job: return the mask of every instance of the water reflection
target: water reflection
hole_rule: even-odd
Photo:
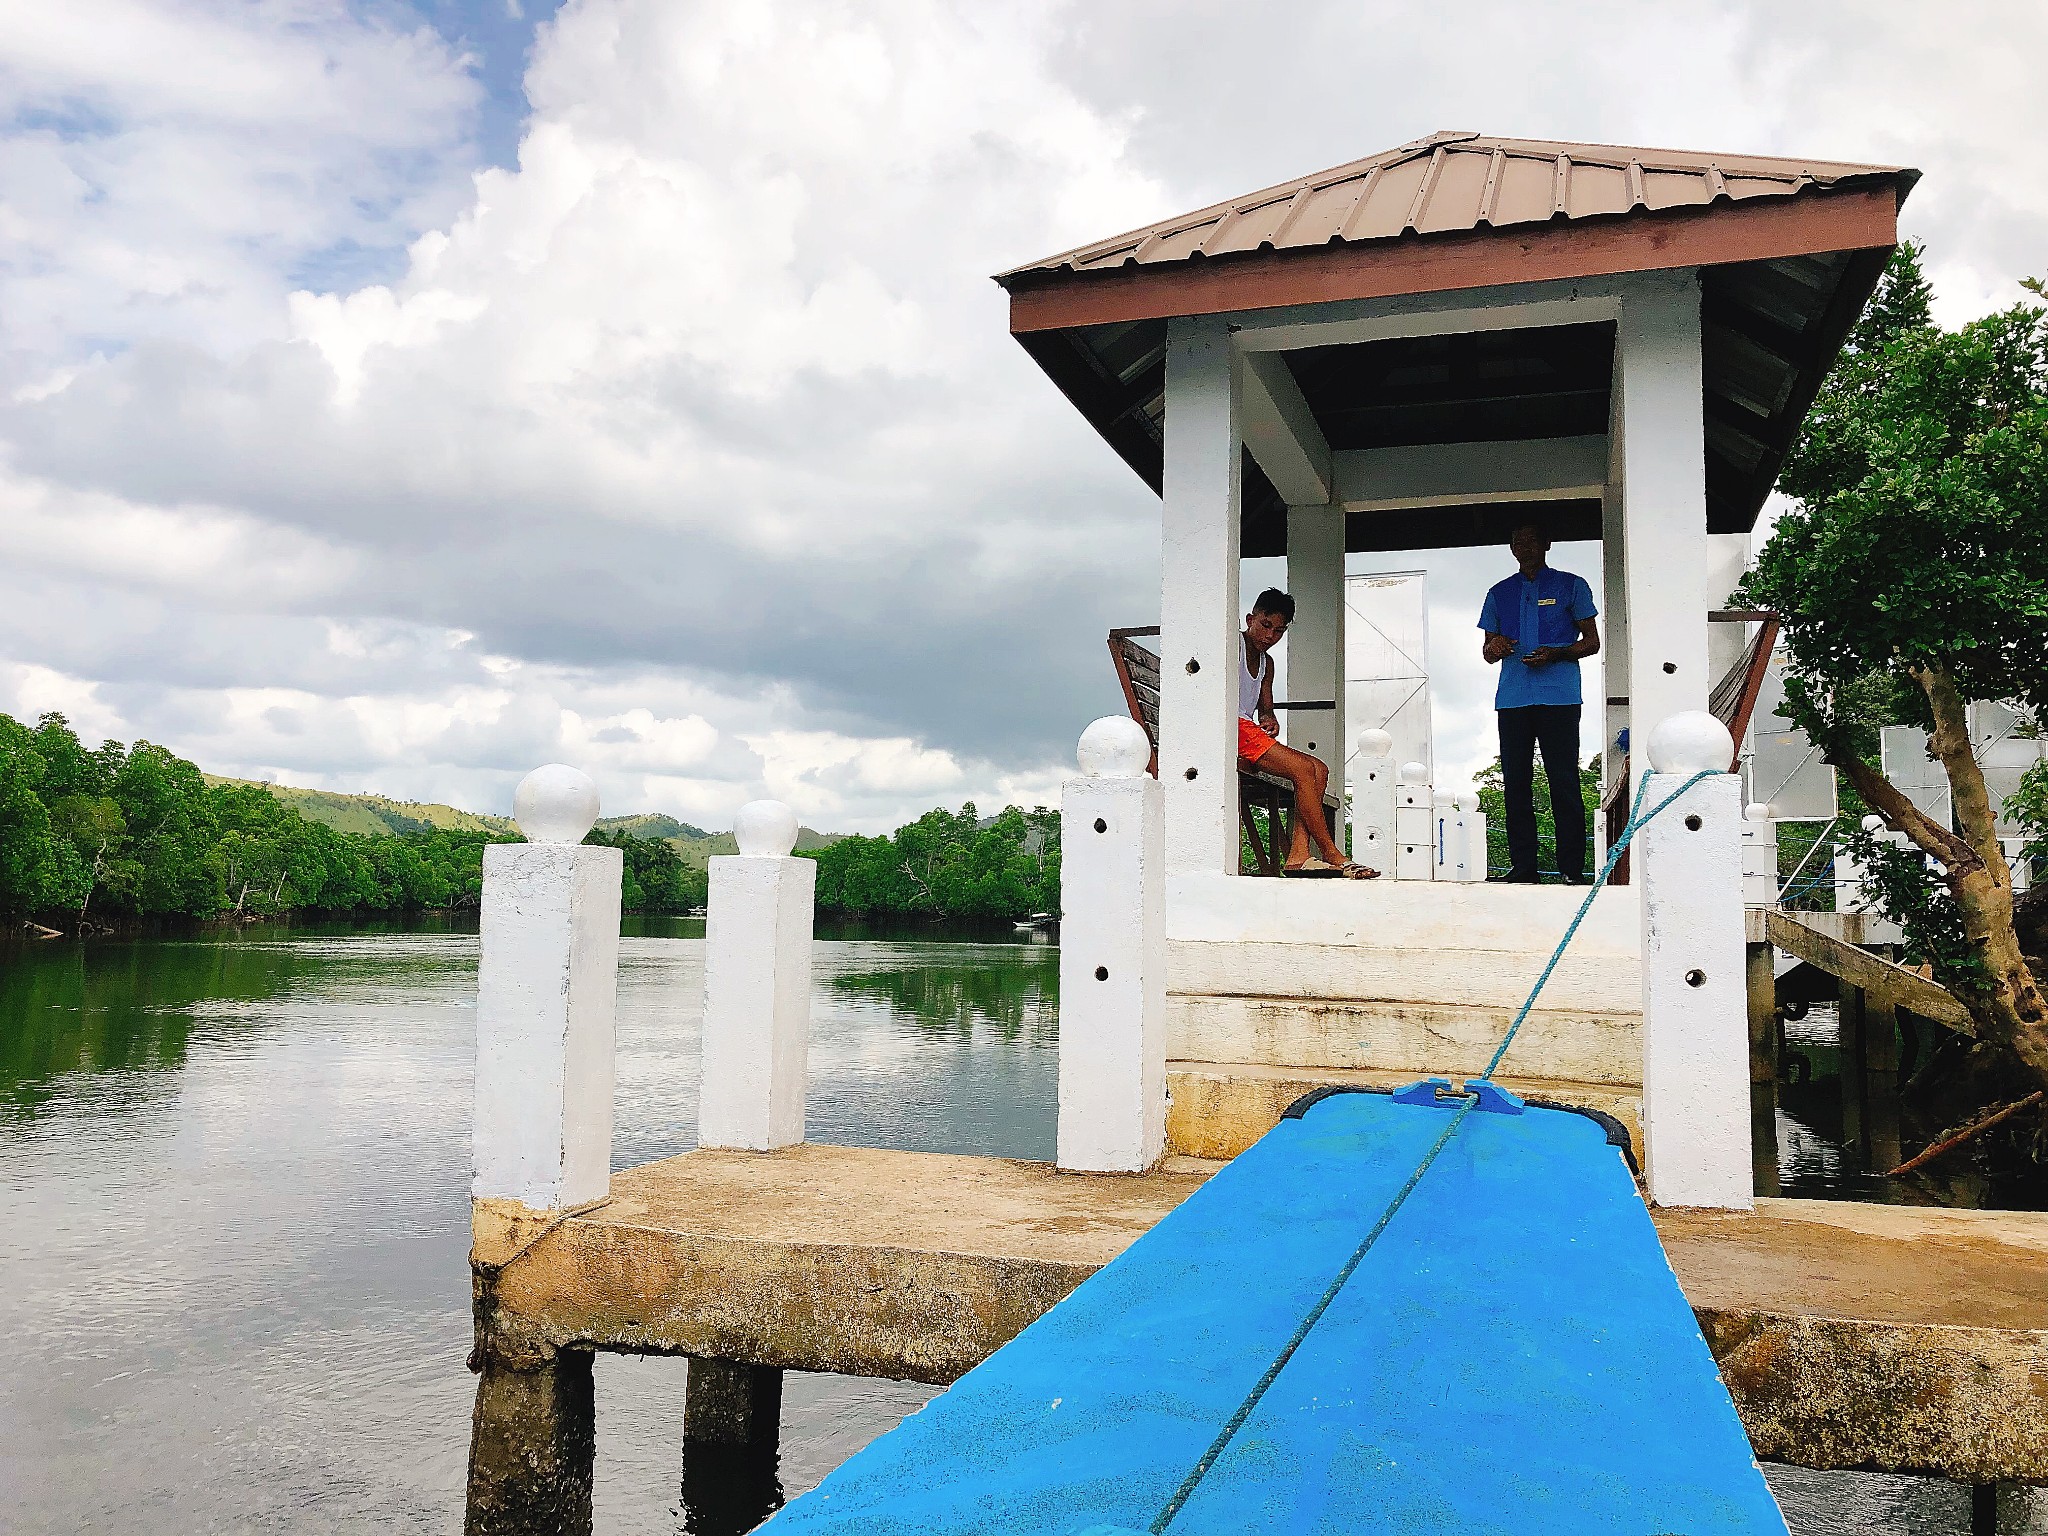
[[[269,928],[203,938],[0,946],[0,1321],[12,1358],[0,1384],[0,1434],[9,1467],[0,1528],[40,1531],[460,1529],[470,1405],[466,1174],[476,948],[470,933],[419,927],[377,933]],[[998,932],[955,944],[919,927],[820,932],[810,1119],[819,1140],[1049,1158],[1056,1110],[1057,949]],[[788,1375],[779,1462],[728,1482],[683,1450],[684,1361],[603,1357],[596,1364],[600,1531],[734,1532],[776,1498],[795,1495],[931,1394],[921,1385]],[[621,949],[617,1162],[635,1164],[694,1145],[702,920],[634,920]],[[1771,1470],[1798,1536],[1871,1530],[1950,1536],[1967,1529],[1967,1498],[1948,1484]],[[1784,1090],[1781,1152],[1791,1193],[1826,1193],[1869,1176],[1841,1146],[1839,1075],[1824,1014],[1798,1042],[1813,1071]]]
[[[906,1019],[925,1032],[960,1037],[985,1028],[1005,1040],[1049,1047],[1056,1042],[1058,994],[1057,959],[1049,952],[1024,949],[1022,958],[1013,958],[996,947],[976,945],[964,959],[940,953],[940,946],[911,954],[889,968],[831,972],[826,979],[830,993],[838,999],[878,1006],[886,1015]]]

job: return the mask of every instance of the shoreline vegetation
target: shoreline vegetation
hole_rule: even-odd
[[[306,919],[387,918],[475,912],[480,902],[483,848],[521,840],[511,821],[435,806],[218,778],[148,741],[86,748],[62,714],[48,713],[29,726],[0,713],[0,928],[36,939]],[[959,811],[935,810],[887,836],[837,838],[805,829],[795,851],[818,861],[818,912],[832,916],[988,920],[1058,910],[1058,813],[1010,808],[984,821],[970,802]],[[623,851],[623,910],[640,915],[700,915],[708,897],[708,858],[734,851],[732,840],[658,814],[604,819],[584,841]]]

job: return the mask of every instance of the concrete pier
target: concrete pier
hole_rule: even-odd
[[[468,1476],[465,1536],[580,1536],[591,1531],[595,1428],[591,1350],[546,1351],[515,1362],[482,1348]]]
[[[1145,1175],[1090,1176],[998,1159],[806,1145],[761,1155],[702,1150],[616,1174],[607,1204],[559,1223],[501,1275],[479,1322],[488,1356],[558,1362],[590,1349],[689,1354],[695,1359],[948,1383],[985,1358],[1189,1195],[1218,1164],[1177,1157]],[[1860,1467],[1935,1475],[1975,1483],[2048,1480],[2048,1216],[1760,1199],[1754,1211],[1655,1211],[1659,1232],[1760,1456],[1818,1468]],[[502,1260],[503,1227],[479,1227],[479,1262]],[[572,1454],[577,1443],[562,1429],[541,1449]]]

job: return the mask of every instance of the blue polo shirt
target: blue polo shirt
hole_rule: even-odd
[[[1481,630],[1506,636],[1517,644],[1513,654],[1499,663],[1495,709],[1582,702],[1579,661],[1572,659],[1532,668],[1518,660],[1540,646],[1566,646],[1578,639],[1578,622],[1598,616],[1589,587],[1581,577],[1545,566],[1531,579],[1518,572],[1489,588],[1479,621]]]

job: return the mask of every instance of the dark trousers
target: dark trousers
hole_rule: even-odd
[[[1559,872],[1566,877],[1586,875],[1586,819],[1579,781],[1580,704],[1547,704],[1497,710],[1505,803],[1506,833],[1510,854],[1510,879],[1534,881],[1538,870],[1538,836],[1533,797],[1534,751],[1540,746],[1550,788]]]

